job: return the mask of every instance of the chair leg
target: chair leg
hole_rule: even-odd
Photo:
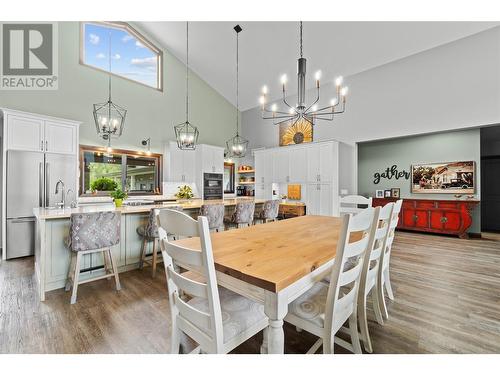
[[[268,327],[265,327],[263,331],[263,339],[262,344],[260,348],[260,353],[263,354],[267,354],[268,352]]]
[[[70,264],[69,266],[67,278],[65,286],[65,291],[69,291],[71,288],[73,281],[74,283],[73,278],[76,258],[76,254],[72,251],[71,252]]]
[[[384,325],[383,314],[381,309],[380,298],[380,290],[381,288],[379,284],[378,279],[371,294],[373,308],[377,322],[381,325]]]
[[[361,336],[362,342],[363,340],[364,347],[367,352],[372,353],[372,347],[368,327],[366,312],[366,303],[367,297],[363,290],[363,296],[360,295],[357,306],[358,312],[358,320],[360,328]],[[354,348],[354,342],[353,345]],[[351,330],[351,325],[350,328]]]
[[[109,258],[107,250],[102,253],[103,254],[103,258],[105,274],[109,274],[109,277],[108,275],[107,280],[110,280],[112,275],[111,275],[113,271],[110,259]]]
[[[171,345],[171,354],[179,354],[180,352],[180,339],[181,331],[177,328],[176,324],[173,320],[172,322],[172,326]]]
[[[115,280],[116,288],[117,291],[121,290],[121,286],[115,260],[113,257],[112,253],[111,248],[108,248],[107,250],[111,264]]]
[[[82,257],[82,253],[81,252],[77,252],[76,259],[75,270],[73,278],[73,285],[71,298],[70,302],[71,304],[75,304],[76,303],[77,295],[77,291],[79,282],[80,270],[80,265]]]
[[[157,254],[156,239],[153,239],[153,243],[152,248],[153,248],[152,265],[152,278],[155,278],[156,273],[157,259]]]
[[[357,314],[356,309],[351,315],[349,319],[349,330],[354,353],[357,354],[362,354],[362,351],[358,332],[357,321]]]
[[[394,297],[392,287],[390,280],[389,273],[389,267],[387,266],[388,267],[384,270],[384,274],[385,286],[388,296],[390,300],[394,300]]]
[[[142,269],[143,267],[146,254],[146,237],[143,237],[142,243],[141,246],[141,252],[139,268]]]

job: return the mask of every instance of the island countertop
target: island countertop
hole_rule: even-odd
[[[255,202],[257,204],[261,204],[265,202],[265,200],[245,197],[239,198],[228,198],[221,200],[210,200],[194,199],[186,201],[174,202],[165,202],[160,204],[156,204],[133,206],[126,205],[117,208],[112,204],[89,205],[85,205],[75,208],[66,207],[62,209],[56,208],[33,208],[34,216],[38,219],[43,219],[47,220],[54,219],[68,218],[75,213],[85,213],[111,211],[121,212],[123,214],[128,214],[148,212],[154,208],[166,208],[176,206],[182,206],[183,209],[190,210],[200,209],[203,204],[218,204],[222,203],[226,206],[235,206],[237,202],[250,200]]]

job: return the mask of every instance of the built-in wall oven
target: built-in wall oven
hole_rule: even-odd
[[[223,175],[214,173],[204,173],[203,194],[203,199],[209,200],[218,199],[223,199]]]

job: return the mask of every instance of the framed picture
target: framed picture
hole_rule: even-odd
[[[418,164],[412,165],[412,180],[411,193],[428,193],[475,194],[475,161],[460,161],[458,162],[450,162],[436,163]]]
[[[375,195],[376,198],[384,198],[384,190],[376,190]]]
[[[400,188],[392,188],[391,190],[391,194],[392,198],[398,198],[399,200],[400,196]]]
[[[304,143],[308,143],[313,141],[313,124],[303,119],[301,119],[295,122],[285,122],[279,125],[279,146],[285,146]]]
[[[391,198],[392,196],[392,190],[390,189],[386,190],[384,192],[384,197],[387,198]]]

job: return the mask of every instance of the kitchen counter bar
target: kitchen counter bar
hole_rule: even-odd
[[[199,210],[203,204],[218,204],[222,203],[227,207],[235,206],[238,201],[244,201],[253,200],[257,204],[262,204],[266,200],[249,198],[227,198],[223,200],[209,200],[195,199],[186,201],[174,202],[167,202],[160,204],[155,204],[135,206],[124,205],[124,206],[117,208],[112,204],[89,205],[85,205],[75,208],[66,208],[62,209],[54,208],[34,208],[34,216],[38,219],[44,219],[48,220],[53,219],[69,218],[73,213],[88,213],[93,212],[116,211],[120,212],[124,214],[143,213],[148,212],[154,208],[165,208],[177,206],[181,206],[185,210]]]
[[[121,212],[120,243],[111,248],[114,257],[118,267],[118,272],[125,272],[139,267],[142,239],[137,233],[138,228],[147,224],[150,210],[154,208],[166,208],[180,205],[188,215],[197,218],[201,204],[210,204],[223,203],[226,207],[226,214],[230,214],[238,201],[254,201],[258,209],[266,200],[243,197],[239,198],[229,198],[222,200],[207,200],[195,199],[178,202],[165,202],[160,204],[136,206],[124,206],[117,209],[113,204],[83,205],[77,208],[52,209],[34,208],[34,214],[36,218],[35,256],[35,271],[40,301],[45,300],[45,292],[64,287],[67,277],[70,260],[70,251],[66,246],[64,240],[69,234],[71,214],[80,213],[111,211]],[[89,254],[83,256],[82,267],[88,272],[82,272],[80,276],[82,281],[91,276],[98,276],[103,274],[103,263],[102,254]]]

